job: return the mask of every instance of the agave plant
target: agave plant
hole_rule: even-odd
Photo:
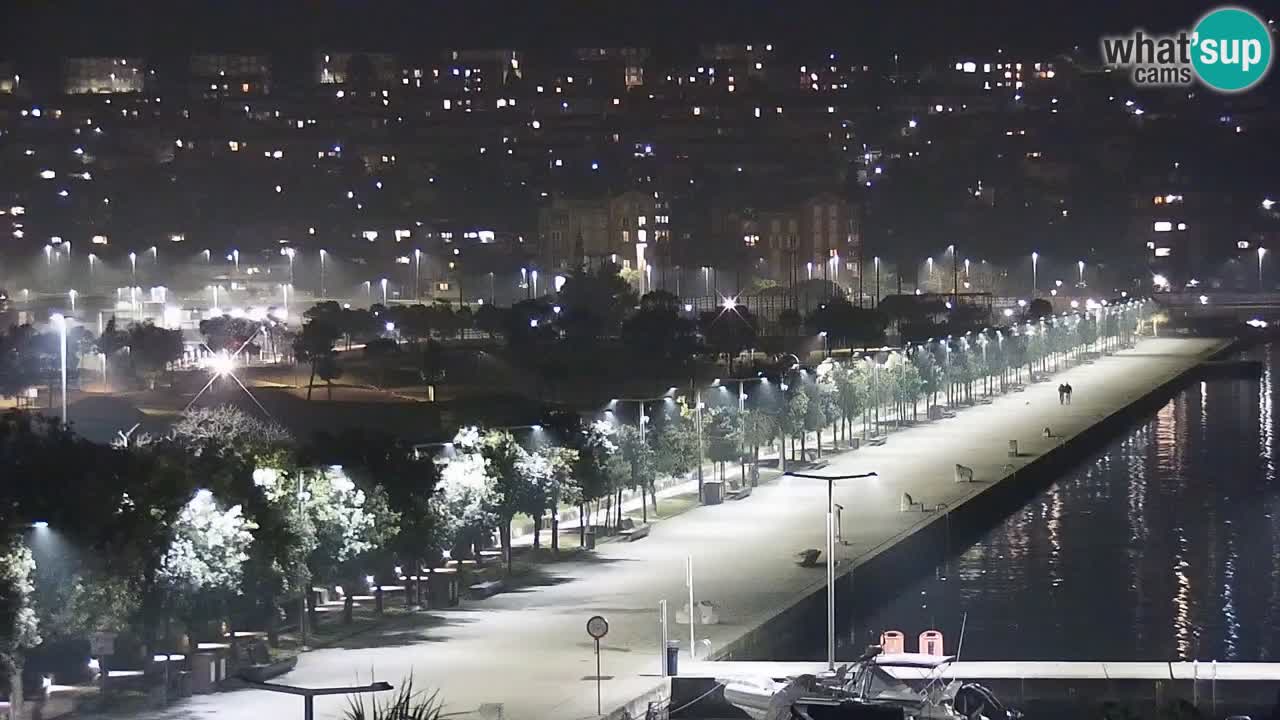
[[[427,692],[422,690],[415,691],[412,675],[404,679],[394,694],[381,700],[373,699],[367,701],[363,695],[353,695],[348,698],[348,705],[343,716],[344,720],[439,720],[442,715],[443,703],[439,700],[438,691]]]

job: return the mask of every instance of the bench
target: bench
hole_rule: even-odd
[[[648,536],[650,531],[651,525],[647,524],[643,524],[622,530],[619,534],[621,537],[626,538],[628,542],[643,538]]]
[[[491,581],[476,583],[469,586],[468,591],[468,596],[470,599],[477,600],[485,599],[501,592],[505,589],[505,583],[501,580],[491,580]]]
[[[752,488],[749,486],[744,486],[736,490],[730,492],[725,496],[730,500],[741,500],[749,497],[752,493]]]
[[[875,436],[867,440],[867,444],[873,446],[883,446],[887,441],[887,436],[883,435]]]

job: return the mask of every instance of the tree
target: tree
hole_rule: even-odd
[[[593,502],[598,502],[612,493],[612,479],[608,467],[610,460],[616,452],[612,428],[606,421],[582,425],[570,438],[577,453],[577,459],[572,473],[576,481],[579,499],[580,531],[580,542],[585,545],[585,533],[589,518],[588,512]]]
[[[692,409],[682,406],[678,414],[668,419],[650,435],[654,453],[654,473],[672,477],[683,477],[694,471],[701,460],[698,456],[697,429],[693,425]],[[655,513],[657,509],[655,496],[654,501]],[[653,496],[653,486],[649,488]]]
[[[209,490],[200,490],[191,499],[178,517],[174,530],[175,535],[161,563],[160,580],[166,587],[173,606],[177,606],[188,626],[194,626],[201,620],[212,620],[226,616],[230,599],[239,589],[248,550],[254,539],[252,532],[257,526],[245,518],[240,504],[223,509]]]
[[[258,323],[244,317],[235,318],[229,315],[222,315],[199,321],[199,331],[205,338],[206,345],[214,352],[224,351],[231,355],[240,351],[250,340],[256,336],[262,326]]]
[[[1031,301],[1027,309],[1027,318],[1032,319],[1040,319],[1053,316],[1053,308],[1051,303],[1047,300],[1043,298],[1036,298]]]
[[[579,268],[567,277],[558,294],[558,302],[562,309],[558,324],[564,332],[565,338],[573,344],[591,344],[603,337],[616,336],[625,317],[638,304],[635,290],[621,276],[618,265],[603,262],[594,271]]]
[[[813,333],[826,332],[830,343],[864,347],[871,344],[878,344],[883,341],[886,318],[881,312],[856,307],[843,298],[838,298],[821,305],[810,314],[806,323]]]
[[[510,433],[503,430],[490,430],[483,435],[480,442],[480,452],[484,460],[488,479],[492,484],[492,491],[489,495],[503,548],[507,575],[512,571],[511,524],[515,514],[529,505],[527,495],[532,492],[530,478],[522,471],[529,468],[524,460],[527,454]]]
[[[25,651],[42,643],[37,618],[30,599],[34,588],[32,581],[35,564],[30,550],[15,533],[5,530],[0,547],[0,669],[9,686],[10,704],[15,718],[21,718],[23,710],[22,677]]]
[[[341,374],[332,372],[337,366],[334,346],[339,335],[337,326],[330,324],[329,320],[321,316],[317,316],[304,324],[301,331],[294,340],[294,354],[297,361],[311,364],[311,373],[308,384],[307,400],[311,400],[315,377],[322,369],[330,371],[325,379],[329,382],[330,398],[332,389],[331,381]]]
[[[679,313],[679,299],[663,290],[646,294],[641,300],[640,309],[624,321],[621,328],[622,343],[642,365],[655,372],[660,372],[669,364],[683,362],[694,350],[696,343],[693,323]]]
[[[440,469],[440,492],[446,509],[445,516],[449,522],[446,531],[452,548],[456,550],[476,551],[497,523],[494,483],[489,473],[487,459],[481,453],[481,433],[475,426],[459,429],[452,442],[453,455],[436,458],[436,462]]]
[[[364,349],[364,356],[376,369],[381,379],[381,384],[384,389],[388,387],[391,370],[399,365],[400,348],[396,341],[390,338],[379,338],[368,342]]]
[[[726,360],[729,374],[733,375],[733,360],[741,353],[754,345],[756,338],[756,325],[755,318],[745,306],[738,305],[732,308],[703,312],[698,319],[705,345],[716,355],[723,355]]]
[[[102,380],[105,386],[107,380],[107,367],[122,350],[128,346],[128,333],[117,328],[116,319],[113,315],[108,321],[96,342],[96,351],[104,357],[104,376]]]
[[[760,446],[771,444],[778,434],[777,424],[773,416],[765,411],[748,409],[744,413],[742,421],[744,446],[751,449],[753,468],[753,479],[758,471]]]
[[[157,378],[169,369],[170,365],[183,357],[184,348],[181,331],[167,329],[156,326],[149,321],[139,324],[135,323],[129,327],[129,351],[130,363],[135,373],[140,371],[147,379],[150,388],[154,389]]]
[[[799,311],[793,308],[786,308],[778,315],[778,323],[784,335],[794,335],[800,329],[803,324],[803,319]]]
[[[709,421],[704,429],[704,434],[708,458],[718,465],[721,483],[725,481],[725,462],[741,459],[741,442],[740,425],[736,408],[721,407],[703,415],[709,415]]]
[[[578,504],[581,493],[573,482],[572,474],[577,463],[579,455],[577,450],[565,447],[547,446],[538,450],[546,465],[551,483],[549,502],[551,513],[551,547],[554,554],[559,552],[559,508],[562,503]],[[535,534],[540,526],[539,518],[535,518]]]
[[[654,477],[655,471],[653,450],[646,440],[642,438],[639,429],[628,426],[622,426],[617,430],[616,437],[620,460],[625,466],[623,474],[625,487],[639,489],[641,493],[642,521],[647,522],[647,506],[645,500],[645,491],[654,491]],[[653,497],[656,513],[656,492]]]

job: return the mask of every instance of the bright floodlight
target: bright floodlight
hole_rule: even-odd
[[[385,328],[388,333],[393,333],[397,327],[394,322],[385,322]]]
[[[235,368],[235,363],[234,358],[225,351],[222,351],[209,357],[206,364],[207,368],[216,376],[223,377],[232,374]]]
[[[1159,287],[1168,287],[1169,283],[1168,279],[1162,274],[1155,274],[1152,279],[1153,285]],[[1261,254],[1261,248],[1260,251]]]
[[[1014,311],[1010,308],[1005,308],[1007,309],[1004,309],[1003,313],[1005,317],[1012,317]]]
[[[723,308],[726,310],[732,310],[736,307],[737,303],[736,298],[725,298],[722,303]]]
[[[36,521],[31,524],[31,527],[35,529],[45,529],[49,527],[49,523],[46,521]]]

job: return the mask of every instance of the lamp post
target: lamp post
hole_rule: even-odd
[[[61,416],[63,424],[68,423],[67,406],[67,327],[66,318],[61,314],[55,314],[51,316],[52,323],[58,328],[60,341],[60,367],[61,389]]]
[[[490,284],[490,304],[492,307],[495,303],[496,294],[495,281],[495,274],[494,270],[489,272]]]
[[[320,249],[319,252],[320,276],[320,294],[322,298],[326,297],[325,284],[325,260],[327,253],[325,249]]]
[[[237,249],[233,249],[231,254],[233,259],[234,267],[235,272],[238,274],[239,270],[239,264],[240,254]]]
[[[1079,283],[1083,288],[1084,284],[1084,275],[1085,263],[1083,260],[1079,260],[1077,264],[1078,268]]]
[[[96,255],[92,253],[88,253],[88,260],[89,272],[91,284],[93,279],[94,269],[97,259]]]
[[[293,285],[295,281],[294,272],[294,261],[296,253],[295,248],[284,248],[284,253],[287,257],[289,261],[289,284]]]
[[[382,298],[382,304],[385,306],[388,302],[388,294],[387,290],[388,286],[388,281],[386,277],[380,279]]]
[[[819,333],[819,337],[823,338],[824,350],[824,354],[828,359],[830,356],[828,334],[828,332],[824,330]]]
[[[75,305],[76,298],[78,293],[75,289],[70,289],[68,292],[70,303],[70,310],[73,314],[76,310]]]
[[[876,297],[872,307],[878,307],[881,296],[880,275],[880,258],[876,255],[873,260],[876,282]]]
[[[1031,254],[1033,269],[1033,276],[1032,297],[1034,298],[1038,290],[1038,261],[1039,253],[1033,251]]]
[[[873,472],[839,476],[826,476],[788,472],[789,476],[806,479],[814,479],[826,481],[828,485],[826,521],[827,587],[827,658],[829,671],[835,671],[835,585],[834,560],[835,538],[833,487],[836,481],[878,477],[878,473]]]
[[[1262,292],[1264,288],[1263,279],[1263,259],[1266,252],[1266,248],[1262,247],[1257,248],[1258,266],[1258,278],[1259,292]]]
[[[133,285],[136,285],[136,262],[137,258],[136,253],[131,251],[128,256],[131,264],[131,281]]]
[[[416,303],[420,298],[420,269],[421,249],[414,249],[414,256],[415,267],[414,274],[414,297]]]

